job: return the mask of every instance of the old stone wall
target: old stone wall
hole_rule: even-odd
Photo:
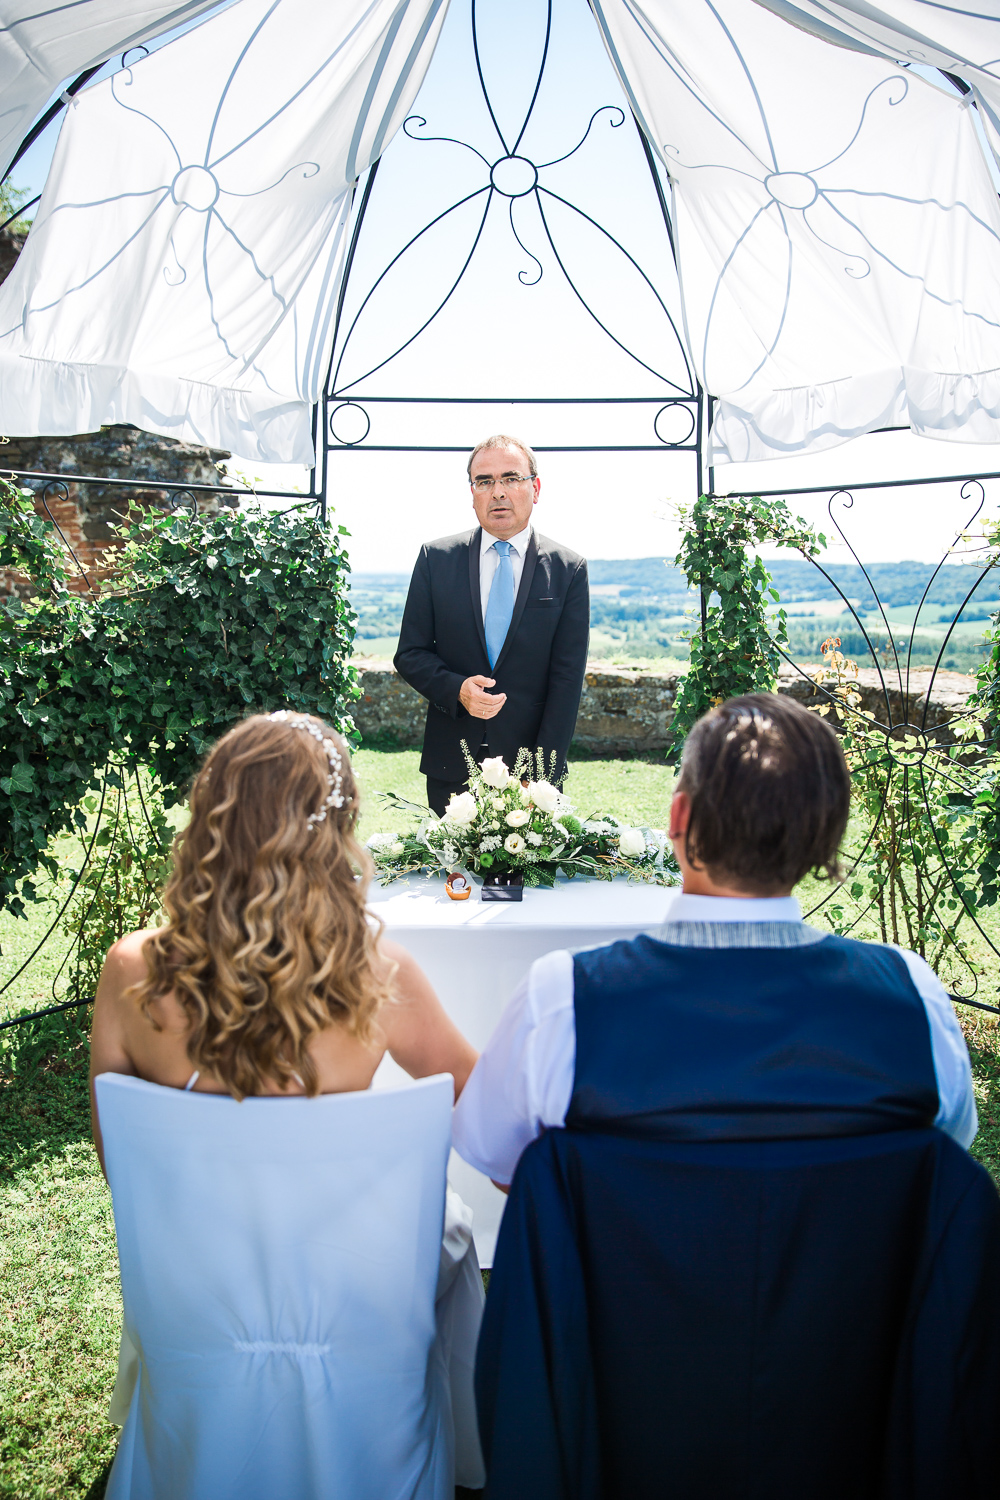
[[[81,591],[88,586],[84,574],[92,580],[113,570],[114,553],[121,544],[111,529],[127,516],[130,506],[168,508],[172,496],[203,511],[217,512],[221,497],[184,491],[185,484],[220,484],[223,480],[217,465],[231,455],[225,451],[181,443],[125,425],[114,425],[90,434],[62,437],[12,438],[0,444],[0,472],[23,470],[67,475],[63,481],[18,480],[35,491],[37,513],[55,523],[79,564],[71,586]],[[173,481],[173,488],[117,486],[113,483],[83,484],[71,478],[75,473],[111,480],[119,478]],[[14,575],[0,576],[8,589],[22,582]],[[237,497],[222,497],[222,504],[239,505]]]
[[[64,481],[19,480],[35,492],[37,513],[55,523],[80,566],[72,571],[72,588],[86,590],[88,577],[93,580],[113,570],[114,554],[120,543],[111,530],[127,515],[130,504],[163,509],[187,485],[224,483],[218,465],[231,456],[228,452],[179,442],[125,425],[114,425],[87,434],[59,437],[4,438],[0,432],[0,473],[21,470],[67,475]],[[0,232],[0,285],[10,272],[26,238],[7,229]],[[102,479],[167,480],[171,488],[158,485],[138,488],[117,486],[112,483],[80,484],[70,476],[87,475]],[[26,591],[27,579],[13,572],[0,571],[0,592]],[[213,512],[219,508],[220,497],[192,493],[182,499],[190,506]],[[239,500],[234,496],[221,502],[236,506]]]
[[[595,754],[614,757],[663,751],[667,745],[679,678],[651,671],[591,663],[588,667],[574,739],[577,745]],[[403,746],[421,746],[427,703],[397,675],[389,662],[357,662],[363,696],[353,709],[356,724],[365,740],[393,741]],[[975,685],[973,679],[954,672],[940,672],[935,679],[926,723],[930,730],[946,725],[964,706]],[[886,676],[892,722],[920,725],[931,677],[930,667],[911,670],[909,695],[905,699]],[[885,693],[875,669],[860,672],[861,710],[881,723],[889,723]],[[827,701],[819,688],[787,666],[779,676],[778,691],[811,706]],[[951,735],[943,726],[935,738],[950,743]]]
[[[396,673],[391,663],[367,659],[356,663],[362,695],[352,708],[353,717],[361,735],[367,741],[385,740],[406,747],[422,746],[427,707],[427,702]]]

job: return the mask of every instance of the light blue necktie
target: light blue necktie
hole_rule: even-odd
[[[492,544],[500,558],[491,585],[485,619],[485,634],[490,667],[494,665],[502,649],[511,622],[514,605],[514,580],[510,543],[498,540]]]

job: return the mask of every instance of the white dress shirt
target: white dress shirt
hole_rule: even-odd
[[[482,615],[485,623],[489,595],[495,573],[501,557],[494,547],[496,538],[483,529],[481,536],[480,574]],[[513,572],[514,599],[516,600],[523,571],[525,554],[532,531],[531,523],[519,533],[508,539],[511,548],[510,555]]]
[[[496,1181],[509,1184],[523,1149],[547,1127],[563,1127],[573,1091],[576,1047],[572,952],[560,949],[536,961],[514,994],[470,1076],[453,1114],[453,1146],[466,1162]],[[736,946],[789,947],[823,942],[828,935],[804,924],[795,898],[722,898],[682,894],[673,901],[660,936],[672,944],[706,947]],[[964,1038],[944,987],[923,959],[908,950],[897,948],[926,1010],[940,1104],[934,1123],[967,1149],[978,1129],[970,1062]],[[719,931],[719,924],[741,923],[741,933]]]

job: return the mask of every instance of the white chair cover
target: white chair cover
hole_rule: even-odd
[[[96,1080],[97,1103],[115,1212],[127,1336],[138,1352],[138,1370],[107,1492],[108,1500],[381,1500],[452,1500],[454,1480],[451,1376],[466,1388],[455,1401],[466,1424],[471,1417],[471,1362],[482,1299],[469,1228],[453,1221],[441,1252],[453,1082],[447,1075],[424,1080],[397,1091],[330,1095],[311,1100],[233,1099],[166,1088],[109,1073]],[[459,1482],[482,1483],[478,1441],[465,1430],[459,1446],[472,1463]],[[440,1269],[442,1296],[435,1314]]]

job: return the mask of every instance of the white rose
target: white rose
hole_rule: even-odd
[[[541,811],[552,814],[558,811],[561,803],[561,795],[556,788],[546,781],[539,781],[530,783],[528,790],[532,801]]]
[[[385,833],[374,833],[367,841],[366,846],[369,850],[378,850],[383,848],[392,843],[392,836]]]
[[[620,826],[618,830],[619,848],[621,854],[626,857],[638,857],[644,854],[646,849],[645,837],[640,829],[624,826]]]
[[[516,828],[524,825],[530,821],[530,814],[527,809],[521,808],[513,810],[506,815],[506,822],[508,826]]]
[[[498,790],[506,789],[510,779],[509,771],[502,757],[486,758],[482,764],[481,770],[483,779],[487,785]]]
[[[515,855],[522,853],[526,848],[525,840],[520,834],[512,833],[505,838],[504,843],[504,848],[508,852]]]
[[[389,854],[394,857],[400,856],[404,853],[405,847],[404,843],[398,841],[393,843],[389,849]]]
[[[478,807],[475,797],[469,792],[458,794],[453,794],[445,811],[445,818],[448,822],[461,826],[468,826],[476,819]]]
[[[504,799],[501,795],[496,795],[490,799],[490,805],[496,810],[502,810],[505,804]]]

